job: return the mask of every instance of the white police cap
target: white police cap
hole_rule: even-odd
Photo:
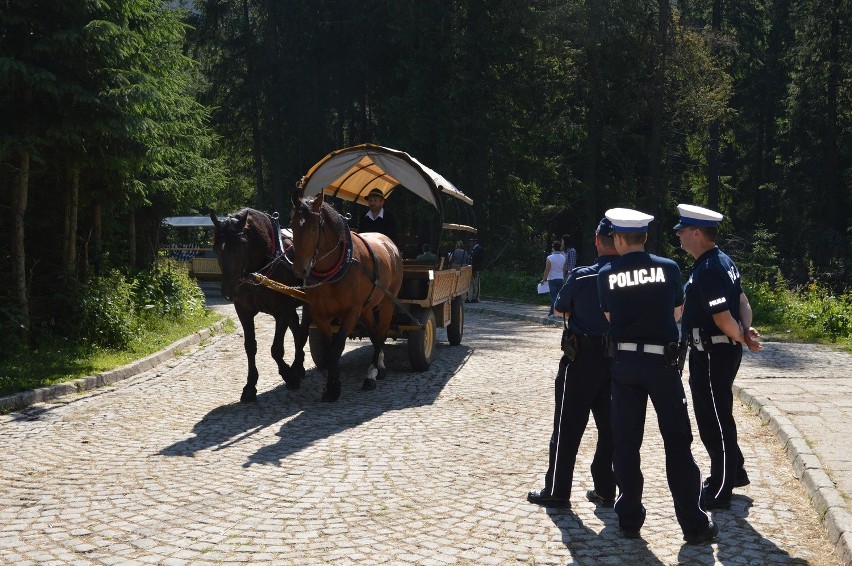
[[[606,211],[605,216],[612,224],[612,228],[613,232],[643,232],[647,231],[648,224],[654,219],[654,217],[639,211],[623,208],[614,208]]]
[[[680,204],[677,206],[680,217],[678,224],[674,226],[675,231],[689,226],[702,227],[713,227],[718,226],[719,222],[725,217],[722,214],[702,207],[686,204]]]

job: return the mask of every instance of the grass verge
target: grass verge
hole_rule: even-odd
[[[161,350],[179,339],[209,327],[224,317],[212,311],[206,310],[198,314],[178,321],[168,317],[152,318],[133,339],[127,348],[118,350],[71,344],[66,341],[44,343],[33,349],[8,359],[0,360],[0,397],[26,390],[39,388],[103,372],[135,361]],[[228,332],[234,329],[234,324],[228,319],[225,328]]]

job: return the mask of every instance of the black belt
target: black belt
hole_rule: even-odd
[[[576,338],[579,342],[594,344],[603,344],[606,337],[605,335],[585,334],[573,333]]]

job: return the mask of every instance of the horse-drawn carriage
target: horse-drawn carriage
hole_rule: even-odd
[[[429,260],[402,257],[398,246],[383,233],[351,231],[346,218],[325,200],[364,204],[367,193],[378,187],[386,198],[400,186],[436,210],[439,229],[474,233],[472,200],[439,175],[404,152],[367,144],[335,151],[311,167],[293,194],[292,238],[283,238],[276,217],[248,208],[220,220],[212,210],[210,216],[214,229],[214,248],[222,273],[222,295],[233,302],[243,327],[249,370],[241,401],[255,401],[258,372],[254,361],[257,348],[253,319],[258,312],[272,314],[277,324],[271,352],[289,389],[298,389],[304,374],[304,344],[309,340],[312,359],[320,369],[329,370],[323,400],[334,401],[341,395],[339,362],[347,339],[369,337],[375,352],[362,388],[372,390],[385,374],[383,345],[387,337],[407,339],[411,367],[419,372],[429,368],[435,353],[438,328],[446,327],[448,340],[453,346],[461,343],[464,326],[464,299],[471,277],[471,266],[447,267],[442,253]],[[293,332],[296,353],[292,366],[283,361],[283,338],[287,328]],[[300,321],[296,311],[298,301],[307,306]],[[451,207],[460,222],[446,222]]]
[[[474,233],[472,208],[473,201],[443,177],[404,152],[369,144],[363,144],[330,153],[309,170],[302,182],[303,196],[311,197],[323,196],[361,204],[366,203],[366,195],[377,187],[393,202],[392,193],[399,188],[407,190],[435,208],[442,230]],[[395,307],[386,337],[407,340],[409,361],[415,371],[425,371],[431,365],[437,342],[437,329],[446,327],[448,342],[453,346],[461,343],[464,327],[464,300],[471,278],[471,266],[450,267],[444,254],[439,253],[435,259],[403,258],[402,284],[397,295],[385,290]],[[314,326],[309,333],[310,355],[319,368],[325,366],[325,354],[319,329]],[[369,330],[358,323],[349,334],[350,339],[369,337]],[[450,211],[455,212],[457,222],[446,222]],[[340,330],[336,324],[333,331]]]

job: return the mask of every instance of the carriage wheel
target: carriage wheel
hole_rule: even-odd
[[[459,295],[452,300],[451,307],[451,321],[447,328],[447,334],[448,340],[451,345],[459,345],[462,340],[464,329],[464,295]]]
[[[422,330],[412,331],[408,331],[408,349],[409,359],[412,369],[416,371],[425,371],[429,368],[434,357],[437,339],[435,316],[431,308],[419,310],[413,313],[422,326]]]
[[[321,370],[326,369],[324,341],[323,340],[323,336],[320,330],[312,327],[309,331],[309,335],[308,339],[311,357],[317,368]]]

